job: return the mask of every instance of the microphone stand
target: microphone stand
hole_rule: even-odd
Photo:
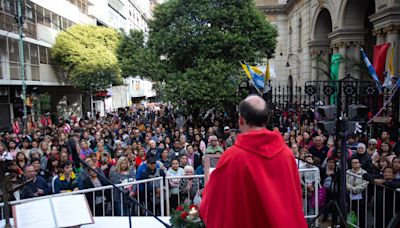
[[[110,180],[101,174],[95,169],[94,169],[87,164],[83,159],[79,157],[80,162],[86,167],[88,168],[95,173],[109,184],[113,186],[114,190],[115,189],[122,194],[128,197],[128,199],[124,202],[127,203],[128,203],[128,211],[129,227],[132,227],[131,216],[131,211],[132,203],[133,203],[138,206],[149,214],[165,226],[165,227],[170,228],[171,226],[166,223],[159,218],[137,201],[134,197],[130,196],[129,191],[124,190],[118,187]]]

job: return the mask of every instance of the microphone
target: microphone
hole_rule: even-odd
[[[131,210],[131,204],[133,203],[138,206],[149,214],[161,223],[167,228],[171,228],[171,226],[166,223],[159,218],[141,204],[133,197],[129,194],[130,192],[126,190],[116,186],[113,182],[100,173],[95,169],[93,168],[88,164],[79,156],[78,155],[78,159],[82,165],[95,173],[105,181],[109,184],[113,186],[113,188],[124,195],[126,195],[128,198],[127,202],[129,206],[128,214],[130,227],[132,227],[131,222],[131,213],[130,208]]]
[[[67,144],[67,148],[70,153],[71,153],[73,162],[74,162],[76,168],[79,169],[81,167],[80,163],[81,163],[79,154],[76,148],[76,144],[77,146],[76,140],[72,137],[68,139]]]

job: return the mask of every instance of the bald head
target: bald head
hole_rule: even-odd
[[[246,121],[247,125],[248,125],[252,127],[265,127],[267,123],[268,117],[268,108],[266,102],[260,97],[256,95],[250,95],[239,104],[239,113]]]
[[[254,95],[249,95],[248,97],[243,100],[243,102],[248,102],[255,110],[262,111],[266,109],[267,107],[267,105],[264,99],[263,100],[260,96]]]

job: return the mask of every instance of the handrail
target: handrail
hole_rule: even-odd
[[[100,191],[104,190],[113,189],[113,186],[109,185],[108,186],[104,186],[100,187],[87,189],[70,192],[54,194],[26,199],[18,200],[9,202],[11,206],[12,205],[29,202],[37,200],[50,198],[58,196],[64,196],[69,195],[82,194],[90,192]],[[150,182],[160,181],[164,178],[162,177],[155,177],[157,178],[153,178],[144,180],[135,181],[126,183],[116,184],[117,187],[122,187],[130,185],[136,185],[145,183]],[[0,207],[5,205],[3,204],[5,203],[0,203]]]

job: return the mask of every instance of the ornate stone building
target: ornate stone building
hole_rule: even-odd
[[[324,67],[315,59],[318,55],[328,62],[332,53],[340,53],[344,56],[362,61],[359,48],[363,47],[371,61],[373,57],[373,45],[387,42],[399,44],[400,16],[400,0],[256,0],[257,7],[264,12],[267,19],[278,28],[279,34],[275,57],[271,62],[276,69],[277,77],[272,84],[288,85],[293,84],[303,85],[306,80],[328,80],[327,76],[319,72],[316,67]],[[369,75],[362,75],[358,72],[351,71],[342,63],[339,70],[339,79],[350,73],[354,78],[369,79]],[[397,63],[399,58],[399,48],[396,48],[394,57],[395,73],[399,73],[399,67]]]

